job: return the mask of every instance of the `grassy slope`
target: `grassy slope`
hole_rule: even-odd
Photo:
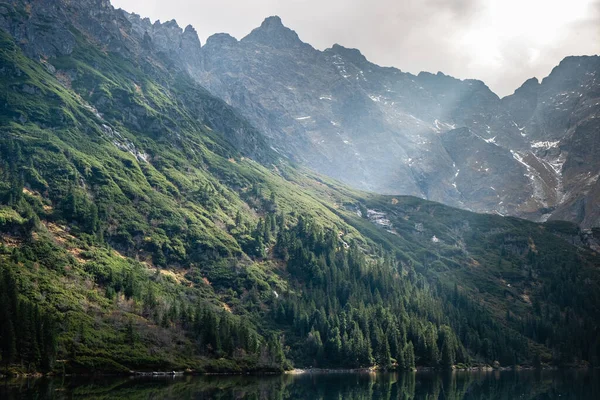
[[[155,324],[134,299],[126,299],[121,292],[111,300],[105,296],[107,277],[134,275],[138,281],[147,281],[138,298],[152,292],[164,303],[164,309],[177,300],[193,303],[201,300],[237,314],[249,313],[242,303],[250,287],[258,287],[264,300],[271,299],[273,288],[283,293],[288,288],[269,262],[254,262],[244,255],[236,239],[234,219],[239,211],[243,224],[254,225],[271,191],[278,192],[276,209],[283,213],[312,214],[327,226],[344,224],[337,216],[294,184],[281,178],[280,174],[297,172],[285,165],[268,169],[240,154],[222,136],[190,115],[191,111],[174,103],[175,93],[157,85],[140,69],[128,65],[122,72],[120,62],[85,45],[71,59],[55,60],[53,64],[80,75],[74,81],[61,83],[44,66],[25,57],[8,36],[1,34],[1,57],[7,73],[2,81],[2,141],[8,158],[8,143],[18,143],[20,154],[16,163],[24,184],[21,205],[3,206],[3,258],[9,261],[15,247],[32,252],[30,259],[49,258],[41,263],[24,260],[17,267],[22,295],[39,299],[46,308],[59,310],[64,333],[60,336],[59,355],[74,353],[80,367],[87,368],[92,364],[106,363],[106,369],[120,369],[113,361],[135,368],[201,367],[197,360],[189,360],[191,343],[183,334]],[[26,223],[14,210],[32,210],[42,220],[32,239],[23,239],[16,228]],[[104,104],[102,117],[80,94],[103,92],[101,99],[90,95],[89,100]],[[140,337],[133,349],[124,336],[131,323]],[[87,226],[94,203],[102,226],[96,229]],[[119,121],[129,111],[138,113],[135,124]],[[89,68],[90,56],[106,69],[101,72]],[[73,214],[67,198],[76,198],[79,211]],[[149,154],[150,163],[135,156],[142,152]],[[219,281],[220,294],[215,292],[211,281]],[[9,183],[5,185],[4,202],[8,202]],[[199,95],[207,95],[185,80]],[[6,165],[3,172],[9,177],[11,167]],[[174,86],[186,78],[174,77]],[[77,343],[77,350],[71,350],[72,342]],[[170,115],[178,121],[165,121]],[[134,77],[137,83],[122,76]],[[238,291],[222,290],[226,286]],[[132,132],[131,125],[140,130]]]

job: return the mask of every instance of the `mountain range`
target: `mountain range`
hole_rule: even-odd
[[[0,2],[0,373],[120,373],[181,370],[200,372],[280,371],[297,366],[398,369],[503,366],[596,366],[600,361],[600,276],[597,184],[597,57],[567,57],[544,81],[529,80],[513,95],[500,100],[482,82],[457,80],[439,73],[413,75],[371,64],[358,51],[336,46],[322,52],[305,43],[273,16],[240,42],[225,34],[214,35],[202,46],[193,27],[182,29],[173,21],[160,24],[113,8],[108,0],[15,0]]]
[[[411,195],[474,211],[518,216],[538,221],[552,219],[573,221],[587,228],[600,225],[598,138],[600,130],[600,56],[566,57],[541,83],[535,78],[528,80],[510,96],[500,99],[481,81],[455,79],[442,73],[432,74],[425,72],[416,75],[372,64],[358,50],[336,45],[322,52],[305,43],[277,17],[270,17],[240,41],[226,34],[211,35],[202,48],[196,38],[193,53],[186,50],[189,27],[174,43],[180,43],[188,70],[204,87],[236,108],[268,137],[273,149],[283,155],[357,188],[381,193]],[[162,27],[151,26],[134,15],[127,15],[136,31],[152,32],[158,52],[164,45]],[[164,25],[175,36],[178,28],[171,22]]]

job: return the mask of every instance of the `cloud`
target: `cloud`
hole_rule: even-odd
[[[182,25],[193,24],[203,41],[213,33],[226,32],[238,38],[243,37],[270,15],[280,15],[285,24],[296,31],[301,39],[317,48],[324,49],[335,43],[359,49],[373,62],[416,73],[422,70],[434,72],[440,71],[461,78],[481,79],[500,95],[509,94],[523,82],[534,75],[542,79],[566,55],[595,54],[600,52],[600,0],[444,0],[205,0],[201,2],[185,0],[113,0],[114,5],[154,19],[169,20],[175,18]]]

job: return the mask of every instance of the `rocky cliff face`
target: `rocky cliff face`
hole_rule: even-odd
[[[228,134],[231,141],[259,158],[265,156],[261,140],[277,153],[358,188],[382,193],[413,195],[476,211],[519,216],[535,220],[568,219],[588,227],[600,225],[600,160],[598,148],[600,112],[600,57],[568,57],[540,82],[534,78],[527,81],[513,95],[500,99],[481,81],[459,80],[443,74],[420,73],[416,75],[372,64],[357,50],[335,45],[322,52],[305,43],[277,17],[270,17],[243,39],[238,40],[226,34],[212,35],[202,47],[193,27],[180,28],[175,21],[159,23],[113,8],[107,0],[45,0],[21,1],[29,15],[17,15],[15,3],[0,4],[0,27],[17,39],[28,55],[45,60],[70,54],[80,40],[69,27],[74,26],[110,51],[142,62],[151,61],[170,73],[188,73],[212,94],[197,103],[198,117]],[[233,115],[239,111],[249,124],[240,118],[214,119],[212,115]]]
[[[526,161],[532,172],[529,177],[533,186],[545,195],[545,201],[548,208],[546,216],[555,219],[564,219],[577,222],[587,227],[600,225],[600,183],[598,179],[600,175],[600,56],[589,57],[567,57],[540,83],[528,81],[512,95],[502,100],[503,105],[515,119],[526,141],[525,146],[519,150],[529,155],[530,162]]]
[[[568,57],[541,83],[533,77],[512,95],[500,100],[483,82],[472,80],[461,81],[441,73],[412,75],[393,68],[384,68],[371,63],[357,50],[336,45],[320,52],[304,42],[277,17],[271,17],[241,41],[222,34],[211,37],[202,49],[202,64],[193,71],[196,78],[213,93],[237,108],[256,126],[268,135],[274,149],[315,169],[359,188],[377,192],[409,194],[477,211],[520,216],[536,220],[567,219],[588,227],[600,224],[598,205],[598,175],[600,171],[598,145],[600,106],[596,75],[600,69],[600,57]]]

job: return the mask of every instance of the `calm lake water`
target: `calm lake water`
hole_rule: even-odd
[[[485,372],[411,373],[407,374],[381,373],[376,374],[364,373],[307,374],[291,376],[217,376],[158,378],[47,379],[0,381],[0,399],[34,399],[38,400],[53,399],[167,399],[236,399],[269,400],[296,399],[308,400],[437,399],[562,399],[600,399],[600,373],[580,371],[522,371],[517,372]]]

